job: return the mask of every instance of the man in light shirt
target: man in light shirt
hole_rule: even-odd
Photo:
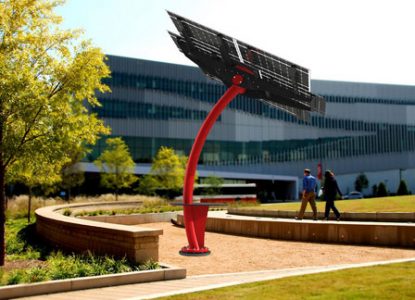
[[[317,221],[317,210],[315,201],[316,195],[317,181],[315,177],[311,175],[311,173],[310,169],[305,169],[304,171],[303,186],[302,197],[302,201],[300,211],[298,215],[295,219],[300,220],[302,220],[305,211],[308,203],[310,203],[311,207],[313,211],[313,219]]]

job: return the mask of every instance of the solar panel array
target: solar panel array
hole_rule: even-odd
[[[325,100],[321,97],[310,93],[310,81],[308,69],[295,64],[228,36],[173,13],[168,12],[180,35],[175,34],[170,32],[171,37],[182,52],[193,61],[208,75],[230,86],[232,76],[236,74],[243,74],[246,81],[241,85],[247,89],[246,95],[257,98],[289,112],[304,120],[308,120],[310,111],[315,111],[321,113],[325,113]]]

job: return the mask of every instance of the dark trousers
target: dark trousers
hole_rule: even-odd
[[[332,209],[337,218],[341,217],[339,212],[335,206],[334,201],[334,199],[324,199],[326,200],[325,211],[325,218],[329,219],[330,209]]]

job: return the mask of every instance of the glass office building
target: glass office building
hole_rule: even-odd
[[[201,176],[213,174],[228,178],[235,178],[272,183],[280,198],[296,198],[298,189],[297,179],[301,178],[303,168],[308,167],[316,172],[318,162],[322,163],[324,168],[330,168],[334,170],[343,189],[352,190],[355,177],[363,171],[368,177],[371,185],[385,180],[391,192],[395,192],[400,179],[405,179],[414,192],[415,154],[415,86],[407,86],[311,80],[311,91],[324,97],[327,103],[326,115],[312,114],[310,122],[299,121],[293,116],[268,104],[243,96],[238,96],[221,115],[208,137],[199,161],[199,172]],[[133,157],[138,166],[148,166],[160,147],[167,146],[174,148],[178,153],[188,155],[199,127],[210,110],[226,89],[224,85],[208,78],[196,67],[179,65],[114,56],[108,56],[108,64],[112,71],[112,78],[105,80],[113,92],[98,96],[103,106],[93,109],[112,129],[112,136],[121,136],[128,144]],[[102,151],[105,141],[102,140],[88,158],[91,162]]]

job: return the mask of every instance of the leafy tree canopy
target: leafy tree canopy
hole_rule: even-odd
[[[140,179],[139,192],[145,194],[154,194],[157,189],[169,190],[178,193],[183,187],[185,173],[187,160],[187,156],[182,156],[175,153],[174,149],[162,146],[158,151],[153,161],[150,173],[144,176]]]
[[[224,182],[224,180],[223,178],[212,175],[209,175],[203,182],[209,186],[205,189],[207,195],[217,195],[221,193],[221,186]]]
[[[355,190],[361,192],[363,192],[361,191],[369,186],[369,181],[367,177],[364,173],[362,173],[358,175],[355,181]]]
[[[118,197],[118,190],[122,188],[130,187],[138,178],[133,174],[134,170],[135,164],[130,154],[128,147],[120,137],[115,138],[108,138],[106,141],[107,147],[101,154],[94,163],[95,163],[102,173],[101,174],[101,184],[105,187],[115,189],[116,195]]]
[[[81,31],[59,29],[62,18],[54,14],[54,9],[64,2],[53,0],[0,0],[0,206],[0,224],[2,228],[0,235],[0,248],[4,249],[4,237],[5,205],[4,188],[6,177],[10,180],[32,173],[31,165],[51,171],[54,175],[59,172],[59,167],[69,160],[68,149],[94,144],[100,134],[106,134],[110,132],[96,116],[90,114],[87,107],[100,105],[96,97],[96,92],[106,92],[110,89],[101,82],[102,78],[108,77],[110,72],[104,61],[105,57],[101,50],[93,46],[90,41],[80,39]],[[4,250],[0,255],[0,266],[4,264]]]

